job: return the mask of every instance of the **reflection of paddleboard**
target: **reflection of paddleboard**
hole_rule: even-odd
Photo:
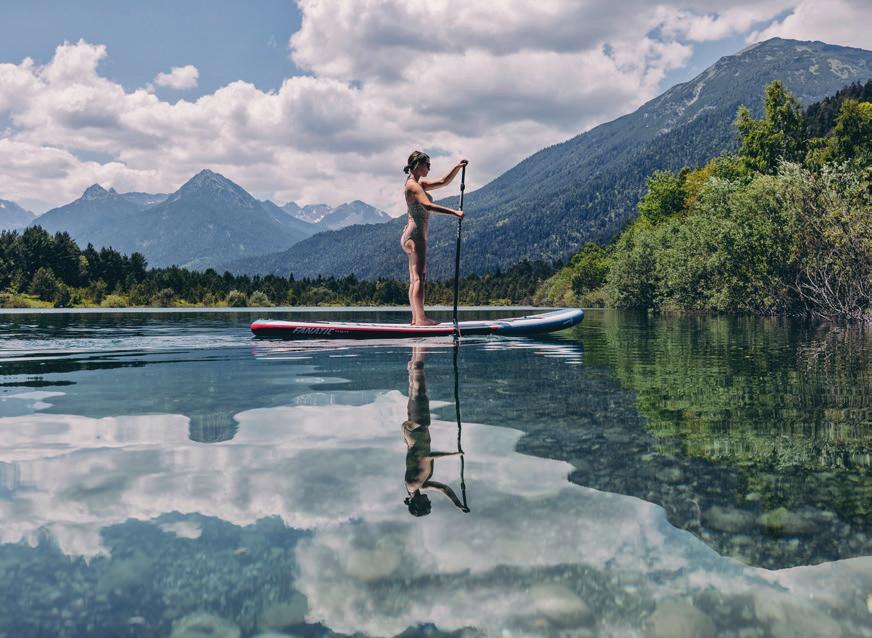
[[[414,338],[440,336],[450,336],[454,334],[454,323],[446,322],[431,326],[413,326],[408,324],[339,322],[321,321],[310,322],[273,320],[256,320],[250,327],[256,337],[271,337],[287,339],[365,339]],[[460,335],[521,335],[543,333],[564,329],[577,324],[584,318],[582,309],[566,309],[535,315],[506,319],[467,321],[458,322]]]

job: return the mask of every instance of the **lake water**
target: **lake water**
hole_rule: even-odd
[[[469,338],[455,351],[450,340],[367,343],[253,341],[246,327],[254,318],[288,316],[281,312],[0,313],[0,637],[83,636],[603,636],[872,636],[872,372],[869,334],[777,320],[651,317],[590,310],[580,326],[542,339]],[[402,321],[406,313],[331,310],[304,316]],[[477,311],[462,318],[518,315],[516,311]]]

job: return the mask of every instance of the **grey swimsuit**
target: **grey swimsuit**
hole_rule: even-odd
[[[426,242],[428,234],[428,229],[430,212],[416,200],[408,204],[408,219],[401,238],[401,245],[407,253],[406,242],[411,239],[416,243],[422,242]]]

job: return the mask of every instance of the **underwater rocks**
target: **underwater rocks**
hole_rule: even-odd
[[[567,588],[558,584],[548,583],[533,586],[530,591],[536,610],[555,624],[568,627],[592,624],[594,617],[587,603],[576,594]]]
[[[703,517],[703,522],[710,527],[716,530],[726,532],[743,532],[754,526],[755,518],[751,512],[728,507],[716,506],[711,507],[704,512]]]
[[[790,511],[783,507],[781,507],[775,510],[764,513],[757,520],[758,523],[772,533],[787,536],[803,536],[812,534],[816,531],[816,526],[814,522],[808,518],[799,515]]]
[[[258,627],[262,630],[282,630],[297,625],[305,623],[305,617],[308,610],[308,606],[306,598],[298,593],[294,593],[292,597],[286,602],[276,603],[264,609],[258,621]]]
[[[682,601],[670,600],[660,604],[648,620],[650,635],[654,638],[714,638],[717,634],[715,625],[710,617],[689,603]]]
[[[173,623],[171,638],[240,638],[241,632],[239,628],[235,623],[208,612],[195,612]]]

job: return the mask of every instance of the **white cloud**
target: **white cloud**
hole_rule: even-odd
[[[658,8],[662,21],[662,34],[669,38],[680,37],[693,42],[714,41],[746,32],[755,25],[770,20],[783,11],[798,4],[790,0],[770,0],[766,2],[755,2],[733,3],[733,6],[726,6],[722,3],[715,5],[711,3],[696,3],[693,11],[677,6],[662,5]]]
[[[157,75],[154,81],[157,85],[181,90],[194,88],[198,85],[199,73],[198,69],[192,65],[187,65],[182,67],[173,67],[169,73],[161,73]]]
[[[105,46],[81,41],[61,44],[48,64],[0,64],[0,114],[13,124],[0,134],[0,152],[8,161],[0,178],[0,197],[66,203],[94,180],[119,189],[171,192],[204,166],[220,172],[262,198],[335,204],[360,198],[396,214],[402,212],[401,169],[412,148],[434,151],[434,174],[446,170],[461,156],[471,160],[467,187],[477,188],[537,150],[630,111],[658,94],[666,74],[689,63],[694,43],[734,35],[772,19],[791,6],[786,1],[676,4],[652,6],[642,1],[502,3],[496,11],[491,0],[413,2],[398,0],[346,3],[339,0],[301,0],[302,27],[290,40],[292,58],[311,75],[289,78],[275,91],[263,91],[248,82],[238,80],[193,100],[164,101],[149,86],[131,91],[101,75],[99,65],[110,55]],[[196,87],[198,70],[190,65],[159,74],[154,84],[176,88]],[[802,2],[791,16],[768,29],[799,29],[798,25],[817,9]],[[861,6],[840,2],[837,9],[858,28]],[[78,159],[96,154],[112,159],[102,164]]]
[[[800,3],[784,19],[777,21],[765,28],[748,36],[748,42],[760,41],[773,37],[778,37],[802,40],[819,40],[827,43],[868,49],[872,48],[872,4],[867,0],[830,0],[826,2],[812,2],[807,0]]]

